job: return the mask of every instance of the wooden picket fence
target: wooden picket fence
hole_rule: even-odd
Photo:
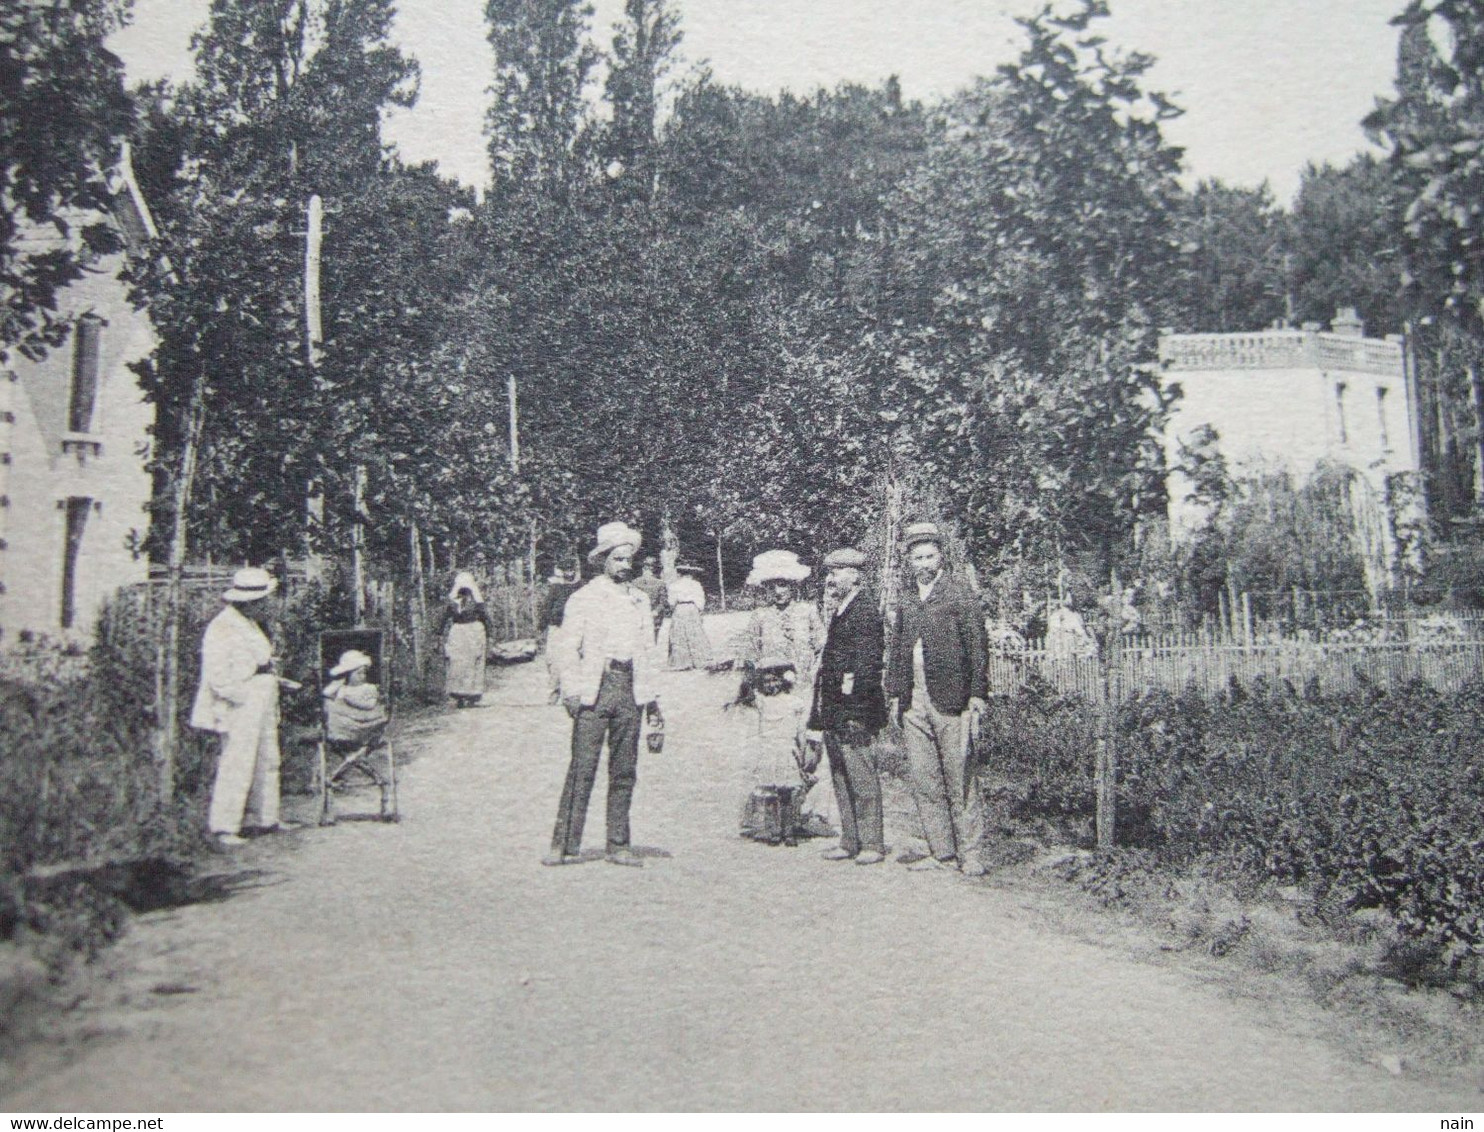
[[[1313,680],[1325,694],[1350,692],[1367,685],[1394,689],[1419,680],[1442,692],[1455,692],[1484,676],[1484,641],[1478,638],[1438,641],[1397,641],[1339,643],[1292,640],[1252,644],[1219,643],[1196,635],[1170,635],[1159,638],[1132,639],[1122,649],[1115,668],[1094,657],[1052,655],[1039,640],[1022,650],[990,653],[990,689],[999,694],[1015,694],[1033,673],[1062,694],[1102,699],[1108,686],[1117,687],[1124,696],[1155,689],[1176,693],[1192,690],[1208,698],[1226,690],[1234,679],[1249,690],[1259,679],[1277,685],[1285,681],[1299,693]]]

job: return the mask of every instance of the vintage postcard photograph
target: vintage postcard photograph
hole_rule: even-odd
[[[0,1110],[55,1120],[106,1111],[157,1129],[164,1114],[486,1112],[1420,1114],[1418,1127],[1470,1128],[1484,1101],[1484,0],[0,0]]]

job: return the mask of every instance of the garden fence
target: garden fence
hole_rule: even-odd
[[[1156,689],[1178,694],[1193,689],[1207,698],[1222,693],[1234,680],[1246,687],[1261,679],[1276,685],[1286,682],[1298,693],[1314,685],[1324,694],[1345,693],[1367,685],[1393,690],[1419,680],[1440,692],[1455,692],[1484,675],[1484,639],[1323,642],[1292,640],[1248,645],[1211,642],[1196,635],[1171,635],[1159,638],[1128,638],[1117,660],[1106,665],[1095,656],[1054,655],[1038,640],[1022,650],[990,653],[990,689],[999,694],[1013,694],[1033,675],[1065,695],[1081,695],[1093,701],[1104,697],[1105,681],[1125,696]]]

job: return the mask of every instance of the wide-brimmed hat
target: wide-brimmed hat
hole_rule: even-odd
[[[233,577],[231,587],[222,593],[222,600],[231,603],[248,603],[267,597],[276,591],[279,582],[267,571],[257,567],[247,567],[237,570]]]
[[[619,546],[630,545],[637,551],[642,544],[642,534],[621,520],[600,525],[596,534],[596,546],[587,554],[588,562],[595,562]]]
[[[698,574],[702,573],[702,568],[691,564],[680,564],[675,567],[676,571],[681,573]]]
[[[746,580],[746,585],[761,585],[772,581],[801,582],[811,574],[811,568],[801,562],[797,554],[788,550],[776,549],[764,552],[754,557],[751,571]]]
[[[336,665],[329,670],[330,676],[338,676],[347,675],[360,669],[370,667],[373,663],[372,657],[359,650],[351,649],[342,653]]]
[[[823,561],[824,568],[831,569],[840,567],[863,568],[867,561],[866,556],[859,550],[849,547],[834,549],[826,555]]]
[[[448,595],[450,601],[456,601],[460,592],[467,590],[476,603],[482,603],[483,599],[479,586],[472,573],[465,571],[458,571],[455,576]]]
[[[902,537],[904,548],[909,550],[916,545],[925,542],[932,542],[941,548],[943,537],[937,525],[932,522],[919,522],[910,524],[904,529]]]

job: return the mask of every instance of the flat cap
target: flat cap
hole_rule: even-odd
[[[942,535],[937,525],[932,522],[918,522],[910,524],[904,529],[902,537],[904,547],[909,550],[914,546],[923,542],[932,542],[941,546],[942,542]]]
[[[846,547],[833,550],[827,554],[823,560],[823,565],[825,569],[840,567],[851,567],[859,569],[865,566],[867,560],[865,555],[857,549]]]

